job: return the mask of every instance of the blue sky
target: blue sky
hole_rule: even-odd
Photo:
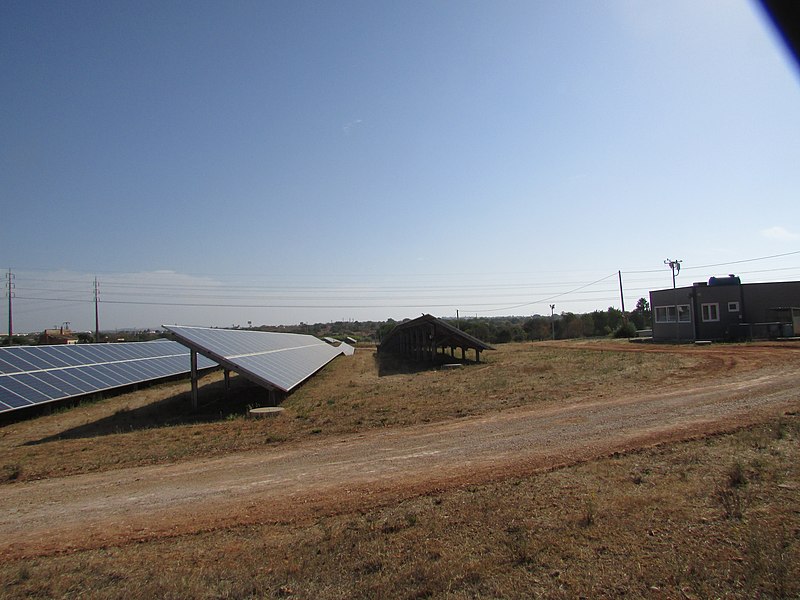
[[[101,327],[149,327],[172,323],[220,326],[414,317],[421,313],[491,315],[549,313],[549,302],[574,313],[620,305],[617,270],[623,271],[626,309],[649,290],[672,285],[665,258],[682,258],[681,284],[735,271],[747,282],[800,279],[800,226],[796,222],[800,181],[800,80],[797,69],[755,2],[718,2],[510,2],[4,2],[0,8],[0,195],[3,218],[0,261],[15,274],[14,330],[36,330],[69,321],[75,329],[93,328],[93,279],[100,284]]]

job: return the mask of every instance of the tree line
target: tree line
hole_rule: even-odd
[[[637,329],[645,329],[651,327],[651,315],[649,303],[645,298],[640,298],[634,310],[626,313],[610,306],[607,310],[581,314],[563,312],[552,317],[548,315],[464,318],[460,319],[446,318],[442,320],[481,340],[491,344],[513,342],[610,336],[623,337],[634,337]],[[377,343],[400,322],[389,319],[385,321],[342,321],[310,324],[302,322],[296,325],[232,327],[238,329],[310,334],[319,337],[331,337],[343,340],[349,336],[360,342]],[[140,341],[162,337],[172,337],[166,332],[140,331],[101,332],[101,341]],[[92,333],[79,333],[79,343],[92,343],[94,339]],[[15,335],[14,344],[37,344],[36,338],[19,338]]]
[[[542,315],[501,317],[479,317],[456,320],[451,318],[441,319],[449,324],[481,340],[491,344],[552,339],[566,339],[586,337],[635,337],[636,331],[651,327],[651,316],[649,302],[644,298],[640,298],[634,310],[624,313],[618,309],[611,307],[604,311],[597,310],[590,313],[579,314],[566,312],[551,316]],[[390,319],[379,326],[375,337],[378,342],[399,323]]]

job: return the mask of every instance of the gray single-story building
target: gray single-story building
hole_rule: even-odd
[[[650,303],[653,315],[653,341],[673,341],[682,342],[703,340],[720,341],[775,338],[800,336],[800,281],[743,284],[738,276],[730,275],[726,277],[711,277],[708,282],[695,283],[691,286],[650,291]]]

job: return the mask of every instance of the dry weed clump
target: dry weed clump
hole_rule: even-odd
[[[736,461],[729,470],[727,476],[729,488],[738,488],[747,484],[748,480],[743,466],[740,461]]]
[[[717,496],[723,509],[725,517],[729,519],[741,519],[743,515],[744,507],[743,493],[736,488],[722,487],[717,490]]]
[[[595,524],[596,514],[596,503],[594,497],[590,497],[586,500],[582,515],[579,522],[582,527],[588,527]]]
[[[3,465],[2,470],[0,470],[0,483],[13,482],[19,480],[22,470],[21,466],[16,463],[10,464]]]

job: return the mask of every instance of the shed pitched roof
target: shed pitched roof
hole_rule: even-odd
[[[399,342],[403,331],[433,327],[434,334],[437,346],[450,346],[462,348],[469,348],[479,350],[493,350],[493,347],[479,339],[429,314],[424,314],[419,317],[399,324],[381,341],[380,349],[392,350]]]

